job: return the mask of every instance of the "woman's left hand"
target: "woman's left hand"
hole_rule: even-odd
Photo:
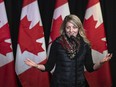
[[[110,60],[112,56],[112,54],[108,53],[100,62],[100,64],[102,64]]]

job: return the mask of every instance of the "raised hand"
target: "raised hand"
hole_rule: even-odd
[[[31,59],[27,58],[24,62],[26,62],[24,63],[31,67],[37,67],[37,64],[33,61]]]
[[[108,61],[112,58],[112,54],[108,53],[100,62],[102,64]]]

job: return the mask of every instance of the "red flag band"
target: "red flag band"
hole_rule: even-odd
[[[16,61],[16,72],[18,76],[23,87],[49,87],[49,77],[47,72],[42,72],[36,69],[30,67],[25,64],[24,61],[27,58],[29,58],[37,63],[45,63],[47,57],[46,52],[45,46],[44,35],[42,24],[42,23],[38,6],[37,1],[38,0],[24,0],[23,2],[23,6],[21,16],[20,22],[19,35],[17,48]]]
[[[95,63],[101,60],[101,58],[103,58],[107,53],[107,45],[105,33],[103,19],[102,20],[102,15],[101,11],[100,4],[99,0],[88,0],[88,5],[86,10],[84,23],[84,27],[86,31],[87,36],[90,41],[92,49],[92,52],[93,60]],[[85,72],[85,75],[87,79],[90,86],[91,87],[111,87],[112,85],[111,77],[110,72],[109,63],[105,63],[99,70],[92,73]]]
[[[11,39],[9,27],[7,19],[6,11],[4,1],[2,0],[0,0],[0,87],[10,87],[8,86],[13,87],[17,87],[16,76],[14,64],[13,50],[12,49]]]
[[[68,2],[67,0],[56,0],[54,13],[53,14],[52,24],[51,29],[49,41],[48,49],[47,53],[48,51],[48,56],[49,54],[50,48],[52,43],[60,34],[60,27],[65,16],[70,14]],[[54,69],[50,72],[52,73],[54,70]]]

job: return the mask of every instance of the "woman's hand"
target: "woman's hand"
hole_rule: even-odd
[[[108,53],[100,62],[100,64],[102,64],[110,60],[112,56],[112,54]]]
[[[32,67],[36,67],[37,69],[38,66],[35,62],[28,58],[24,61],[28,66]]]
[[[111,59],[112,55],[113,54],[107,54],[101,61],[97,63],[93,66],[94,70],[96,70],[100,68],[103,64]]]

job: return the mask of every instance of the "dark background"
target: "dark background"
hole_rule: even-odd
[[[115,46],[116,42],[115,40],[116,34],[116,0],[100,0],[101,8],[103,16],[103,20],[104,22],[106,35],[108,46],[108,51],[114,54],[111,60],[110,61],[111,72],[113,84],[113,87],[116,87],[116,68],[115,70],[116,62],[116,45]],[[22,4],[23,0],[5,0],[5,4],[8,17],[8,21],[9,23],[11,36],[12,40],[14,56],[16,56],[15,53],[16,55],[17,40],[18,36],[19,26],[21,12]],[[43,24],[44,32],[45,34],[46,48],[47,49],[48,40],[50,32],[51,23],[54,9],[55,4],[55,0],[38,0],[39,8],[40,8],[40,12]],[[88,0],[68,0],[69,4],[69,6],[71,14],[76,14],[81,20],[83,22],[85,12],[86,8],[86,7]],[[21,87],[21,85],[18,79],[17,80],[19,87]]]

